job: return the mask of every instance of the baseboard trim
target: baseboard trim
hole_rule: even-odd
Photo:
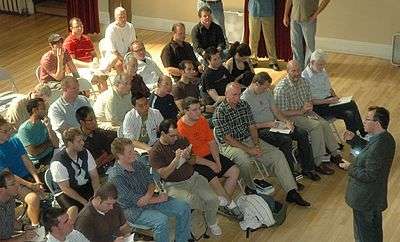
[[[355,41],[341,39],[318,37],[316,37],[316,47],[329,51],[337,52],[342,53],[359,55],[366,56],[381,58],[390,60],[392,55],[392,46],[390,45],[371,43],[367,42]]]
[[[386,59],[390,60],[392,55],[392,46],[390,45],[380,44],[365,42],[331,38],[320,37],[316,36],[316,44],[317,48],[320,48],[328,51],[374,57]],[[133,15],[132,17],[135,28],[145,29],[158,31],[169,32],[171,31],[171,26],[175,23],[180,22],[184,23],[186,27],[187,33],[190,33],[190,30],[198,23],[183,21],[149,17]],[[109,16],[108,12],[100,12],[100,24],[109,24]]]

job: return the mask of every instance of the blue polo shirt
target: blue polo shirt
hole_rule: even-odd
[[[248,4],[249,14],[250,16],[259,17],[271,17],[275,15],[275,4],[274,0],[249,0]]]
[[[27,154],[24,147],[18,138],[14,134],[9,140],[2,144],[0,144],[0,171],[1,171],[7,168],[14,174],[22,178],[30,177],[30,173],[26,168],[24,163],[21,157]]]

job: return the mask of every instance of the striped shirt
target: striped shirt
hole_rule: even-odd
[[[309,66],[308,66],[303,70],[302,74],[302,78],[303,77],[310,87],[311,91],[312,99],[324,99],[330,96],[331,96],[331,86],[328,74],[327,74],[326,70],[324,70],[320,72],[313,72]]]
[[[153,181],[151,175],[148,168],[145,166],[144,161],[140,160],[135,160],[133,164],[133,171],[129,171],[124,168],[117,162],[115,164],[112,168],[109,169],[109,174],[108,181],[115,185],[117,189],[118,193],[118,197],[117,201],[120,206],[124,211],[124,213],[128,221],[132,223],[136,220],[145,209],[149,209],[153,207],[153,205],[147,205],[143,207],[138,207],[137,203],[140,198],[145,195],[148,189],[148,185],[154,182]]]
[[[217,138],[220,143],[224,143],[224,136],[229,135],[239,141],[245,140],[250,136],[250,132],[249,127],[255,123],[251,109],[249,104],[245,100],[240,100],[238,104],[234,108],[229,105],[226,101],[222,102],[217,108],[215,112],[214,117],[215,133]]]
[[[298,110],[302,108],[306,102],[311,102],[311,91],[309,86],[305,80],[301,78],[294,82],[287,76],[279,82],[275,88],[274,92],[274,96],[276,104],[280,109],[284,111],[291,110]]]

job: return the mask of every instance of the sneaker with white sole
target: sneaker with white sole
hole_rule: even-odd
[[[219,225],[217,224],[213,224],[215,225],[210,225],[209,227],[210,231],[213,235],[218,236],[222,235],[222,231]]]

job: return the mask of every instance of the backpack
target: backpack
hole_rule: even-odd
[[[269,227],[275,224],[275,220],[273,216],[272,212],[269,206],[265,200],[261,196],[254,194],[249,195],[244,195],[237,198],[237,204],[239,208],[242,212],[244,216],[244,220],[239,223],[242,230],[255,229],[259,228],[263,226]]]

